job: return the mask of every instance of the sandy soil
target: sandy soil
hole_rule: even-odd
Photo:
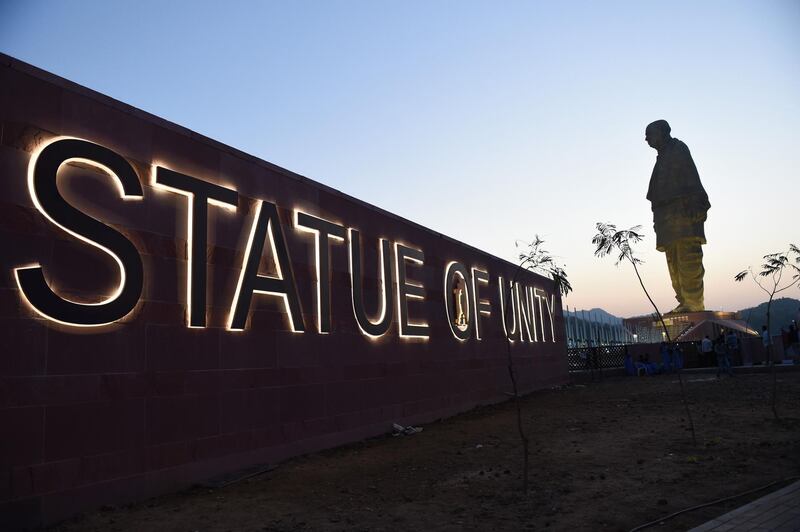
[[[800,474],[800,372],[778,374],[782,421],[776,422],[767,406],[770,377],[761,373],[717,380],[708,374],[685,374],[699,445],[692,446],[675,377],[608,378],[598,383],[537,392],[523,399],[524,424],[531,440],[531,485],[527,495],[521,492],[521,446],[516,428],[513,402],[479,408],[460,416],[427,425],[421,433],[410,436],[383,437],[281,463],[275,471],[216,490],[196,488],[128,507],[106,509],[57,526],[56,530],[137,531],[149,530],[204,531],[258,530],[626,530],[681,509],[739,493],[776,480]],[[760,496],[764,492],[683,515],[657,528],[661,530],[685,530]]]

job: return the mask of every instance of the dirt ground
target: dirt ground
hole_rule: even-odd
[[[528,494],[521,493],[521,452],[513,402],[479,408],[460,416],[426,425],[421,433],[409,436],[383,437],[288,461],[269,473],[216,490],[197,488],[127,507],[108,509],[58,525],[55,530],[130,531],[161,530],[189,531],[276,530],[627,530],[678,510],[755,488],[773,481],[800,474],[800,371],[778,374],[781,422],[774,421],[768,406],[769,375],[751,374],[716,380],[712,374],[684,374],[697,430],[698,447],[692,446],[675,376],[607,378],[601,382],[536,392],[523,399],[523,418],[531,443],[531,484]],[[682,515],[654,529],[683,531],[765,494],[770,490]]]

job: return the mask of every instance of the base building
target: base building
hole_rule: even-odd
[[[713,340],[722,332],[732,330],[741,337],[758,336],[757,332],[749,328],[745,320],[740,320],[736,312],[708,311],[677,313],[670,313],[663,316],[665,325],[672,341],[681,342],[701,341],[707,335]],[[622,323],[635,337],[634,343],[656,343],[666,340],[662,325],[655,315],[626,318]]]

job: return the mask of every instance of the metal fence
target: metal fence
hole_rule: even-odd
[[[592,370],[623,367],[626,350],[626,345],[611,345],[609,346],[579,347],[567,348],[567,355],[569,371]]]
[[[630,354],[634,362],[644,360],[658,364],[662,362],[660,351],[660,343],[636,343],[638,344],[596,346],[590,347],[573,347],[567,349],[567,356],[569,371],[575,371],[598,370],[624,367],[624,363],[626,352]],[[681,351],[681,355],[684,368],[711,367],[716,366],[716,359],[714,355],[704,355],[700,353],[699,342],[675,342],[671,346],[678,346]],[[745,359],[749,360],[758,359],[759,353],[752,354],[749,346],[746,353],[741,349],[733,355],[732,360],[734,364],[741,364]],[[755,351],[759,351],[760,339],[754,338],[746,340],[756,346]]]

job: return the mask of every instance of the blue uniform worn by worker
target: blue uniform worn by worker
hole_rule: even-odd
[[[717,378],[719,378],[721,372],[725,371],[728,375],[733,376],[733,372],[731,366],[727,347],[722,336],[721,336],[715,341],[714,350],[717,360]]]
[[[661,358],[664,372],[668,373],[672,372],[672,363],[671,348],[665,343],[667,342],[662,342],[660,349]]]

